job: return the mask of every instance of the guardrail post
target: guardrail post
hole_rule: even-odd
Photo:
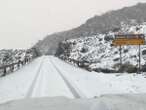
[[[4,65],[1,67],[0,68],[1,69],[3,70],[3,75],[1,76],[6,76],[7,72],[7,68],[11,68],[9,70],[12,72],[14,72],[15,66],[16,64],[18,70],[21,66],[22,66],[29,63],[29,61],[30,63],[32,59],[30,58],[25,58],[23,61],[19,60],[18,62],[6,65]]]
[[[14,72],[14,65],[11,65],[11,72]]]
[[[7,70],[7,68],[5,66],[3,73],[2,77],[3,76],[6,76]]]

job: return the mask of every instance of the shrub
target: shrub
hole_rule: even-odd
[[[81,50],[82,53],[84,53],[88,52],[88,48],[87,47],[83,47]]]
[[[125,63],[124,65],[123,63],[121,67],[120,65],[119,72],[125,72],[132,73],[136,73],[137,71],[137,67],[129,63]]]
[[[105,41],[109,41],[113,40],[113,36],[110,35],[106,35],[104,38]]]
[[[115,62],[120,60],[120,58],[116,58],[112,60],[115,61]]]
[[[95,72],[99,72],[108,73],[117,73],[117,71],[115,70],[104,68],[98,68],[94,69]]]
[[[128,51],[128,49],[124,49],[124,53],[127,53]]]

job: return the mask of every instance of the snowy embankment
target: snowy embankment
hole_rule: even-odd
[[[35,60],[20,70],[3,78],[0,79],[0,103],[18,99],[22,99],[40,97],[47,97],[64,96],[70,98],[94,98],[102,95],[109,94],[135,94],[133,93],[139,94],[146,93],[146,79],[143,74],[138,75],[130,74],[122,74],[117,76],[116,74],[107,74],[91,72],[86,71],[73,66],[62,61],[52,56],[44,56]]]
[[[55,63],[56,65],[62,72],[66,78],[74,83],[74,86],[75,84],[77,89],[78,87],[87,98],[91,98],[105,94],[116,94],[133,93],[146,93],[146,87],[145,89],[146,83],[145,81],[146,79],[144,74],[129,74],[125,73],[119,74],[106,74],[93,72],[89,72],[82,69],[76,68],[78,67],[73,67],[73,66],[61,61],[58,59],[54,57],[55,58],[52,58],[54,63]],[[59,62],[57,63],[54,62]]]
[[[0,105],[0,110],[146,110],[146,94],[136,95],[124,94],[126,95],[107,95],[92,99],[70,99],[63,97],[55,97],[51,98],[47,97],[43,98],[25,99],[23,100],[13,101],[3,104]]]

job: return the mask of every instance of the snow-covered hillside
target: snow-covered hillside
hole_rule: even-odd
[[[23,61],[26,56],[29,57],[33,57],[33,53],[31,52],[26,51],[28,50],[20,50],[22,49],[18,50],[11,50],[13,49],[8,50],[2,49],[4,50],[0,50],[0,66],[5,65],[6,65],[18,62],[19,60]]]
[[[121,23],[121,28],[108,32],[104,34],[97,34],[92,36],[88,36],[84,38],[80,38],[67,40],[60,43],[58,51],[59,55],[59,57],[69,62],[72,62],[76,64],[81,67],[83,67],[89,70],[94,70],[98,72],[98,71],[107,72],[118,72],[119,70],[120,57],[119,54],[119,47],[112,46],[112,41],[117,33],[130,34],[145,34],[146,36],[146,23],[139,24],[137,23],[133,20],[132,19],[130,24]],[[128,72],[135,72],[137,71],[138,59],[138,46],[122,46],[122,57],[123,63],[122,70]],[[145,61],[142,57],[141,62],[142,60],[142,70],[145,71],[146,71],[145,66]],[[142,46],[142,53],[145,54],[146,54],[146,46]]]
[[[51,56],[43,56],[39,58],[38,58],[23,68],[19,70],[14,73],[2,78],[0,78],[0,103],[18,99],[25,99],[39,97],[51,97],[62,96],[70,98],[95,98],[102,95],[109,94],[139,94],[146,93],[146,87],[145,89],[146,83],[146,79],[144,74],[118,74],[120,75],[112,74],[106,74],[100,73],[98,74],[94,72],[89,72],[79,68],[73,66],[58,59],[58,58]]]

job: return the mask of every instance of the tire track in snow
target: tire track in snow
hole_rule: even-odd
[[[71,92],[75,98],[86,98],[86,96],[76,87],[74,85],[71,81],[66,78],[60,70],[49,57],[50,61],[59,74],[62,78]]]
[[[38,69],[35,77],[34,80],[33,80],[31,85],[26,96],[26,98],[30,98],[32,96],[35,86],[37,80],[38,80],[42,66],[43,66],[44,60],[46,58],[43,58]]]

